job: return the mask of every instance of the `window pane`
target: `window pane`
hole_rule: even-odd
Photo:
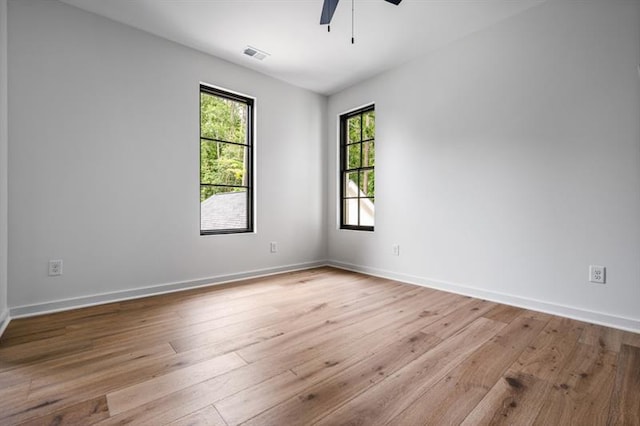
[[[340,135],[340,159],[342,184],[341,197],[339,203],[341,210],[341,226],[351,229],[372,231],[374,226],[375,211],[374,207],[375,185],[375,113],[372,106],[340,116],[340,125],[343,131]]]
[[[372,142],[366,142],[362,144],[362,167],[371,167],[375,165],[375,142],[371,141]]]
[[[362,116],[358,115],[347,120],[348,126],[347,125],[348,131],[348,138],[347,143],[358,142],[362,140],[361,135],[361,117]]]
[[[360,226],[374,226],[375,210],[374,202],[373,198],[363,198],[359,200],[360,202]]]
[[[237,185],[248,186],[247,177],[248,149],[243,146],[236,145],[218,142],[212,142],[205,140],[201,140],[201,157],[200,177],[201,183],[229,185]]]
[[[346,197],[358,197],[359,193],[358,188],[358,172],[349,172],[345,173],[344,180],[344,184],[345,186],[343,195]]]
[[[343,199],[344,224],[347,225],[358,226],[358,199]]]
[[[375,176],[373,170],[367,170],[359,172],[360,178],[359,183],[360,191],[362,192],[361,196],[371,197],[375,196]]]
[[[247,214],[247,192],[245,188],[235,188],[208,186],[201,186],[201,230],[211,230],[242,229],[248,227]]]
[[[246,143],[247,137],[247,122],[248,108],[246,104],[206,93],[201,93],[201,136],[209,138],[233,142]]]
[[[361,144],[355,144],[346,146],[347,154],[347,169],[352,169],[361,167]]]
[[[362,121],[363,127],[363,140],[371,139],[375,139],[375,111],[370,111],[363,114],[362,117],[363,123]]]

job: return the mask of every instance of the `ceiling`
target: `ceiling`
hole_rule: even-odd
[[[546,0],[404,0],[398,7],[381,0],[355,0],[355,44],[351,45],[351,0],[342,0],[337,7],[329,34],[326,27],[319,24],[323,0],[60,0],[64,2],[224,59],[321,94],[332,94],[346,87],[515,15]],[[262,62],[242,54],[248,44],[272,55]]]

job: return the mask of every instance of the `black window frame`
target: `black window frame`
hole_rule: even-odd
[[[255,99],[204,84],[200,84],[199,95],[199,138],[198,142],[199,150],[199,194],[198,198],[200,201],[202,186],[246,188],[247,198],[247,226],[243,228],[202,230],[202,208],[199,213],[200,221],[200,235],[217,235],[234,234],[253,233],[255,228],[254,219],[254,124]],[[216,139],[207,137],[203,137],[201,124],[202,120],[202,93],[227,99],[233,101],[243,103],[247,106],[247,127],[246,144]],[[247,185],[228,185],[203,183],[201,179],[202,173],[202,149],[201,145],[203,140],[213,142],[244,146],[247,150],[247,162],[246,177]]]
[[[373,232],[375,228],[375,216],[374,219],[374,226],[354,225],[347,224],[345,218],[346,211],[344,202],[348,199],[357,199],[358,213],[358,225],[360,222],[360,211],[361,207],[360,198],[375,199],[375,188],[373,197],[360,197],[360,194],[356,197],[347,197],[345,193],[345,177],[346,173],[358,172],[358,180],[361,171],[373,171],[375,175],[375,165],[363,167],[362,148],[362,144],[366,142],[374,142],[374,153],[376,137],[374,129],[374,137],[371,139],[363,139],[363,134],[362,117],[360,123],[360,141],[349,144],[348,129],[348,120],[354,117],[361,116],[372,111],[375,113],[375,104],[371,104],[344,114],[340,115],[339,140],[339,156],[340,192],[339,190],[340,218],[340,229]],[[360,167],[352,168],[348,168],[348,146],[356,144],[360,144]],[[361,183],[357,182],[359,189]]]

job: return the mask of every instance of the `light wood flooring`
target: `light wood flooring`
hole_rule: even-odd
[[[0,425],[26,424],[35,425],[89,424],[208,425],[438,425],[640,425],[640,335],[498,304],[330,268],[319,268],[220,286],[12,321],[0,341]]]

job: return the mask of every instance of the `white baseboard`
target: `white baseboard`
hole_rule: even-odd
[[[555,315],[638,333],[640,333],[640,320],[617,316],[609,314],[585,310],[578,308],[506,294],[479,289],[458,284],[375,268],[347,263],[333,260],[328,260],[328,265],[338,268],[403,282],[453,293],[487,300],[499,303]]]
[[[311,262],[254,270],[238,273],[187,281],[170,283],[114,292],[104,293],[74,298],[65,299],[15,307],[11,307],[8,313],[12,319],[21,318],[57,312],[103,304],[141,298],[151,296],[176,292],[197,288],[219,285],[247,279],[267,276],[282,273],[308,269],[327,265],[326,261]]]
[[[633,332],[640,333],[640,320],[623,317],[511,295],[489,291],[454,283],[353,264],[333,260],[302,263],[249,271],[195,280],[171,283],[120,291],[20,306],[11,308],[0,315],[0,337],[12,319],[27,317],[109,303],[128,300],[198,288],[219,285],[247,279],[267,276],[285,272],[289,272],[323,266],[329,266],[417,285],[472,297],[588,322]]]
[[[7,308],[4,312],[0,313],[0,337],[1,337],[9,324],[11,318],[9,314],[9,310]]]

